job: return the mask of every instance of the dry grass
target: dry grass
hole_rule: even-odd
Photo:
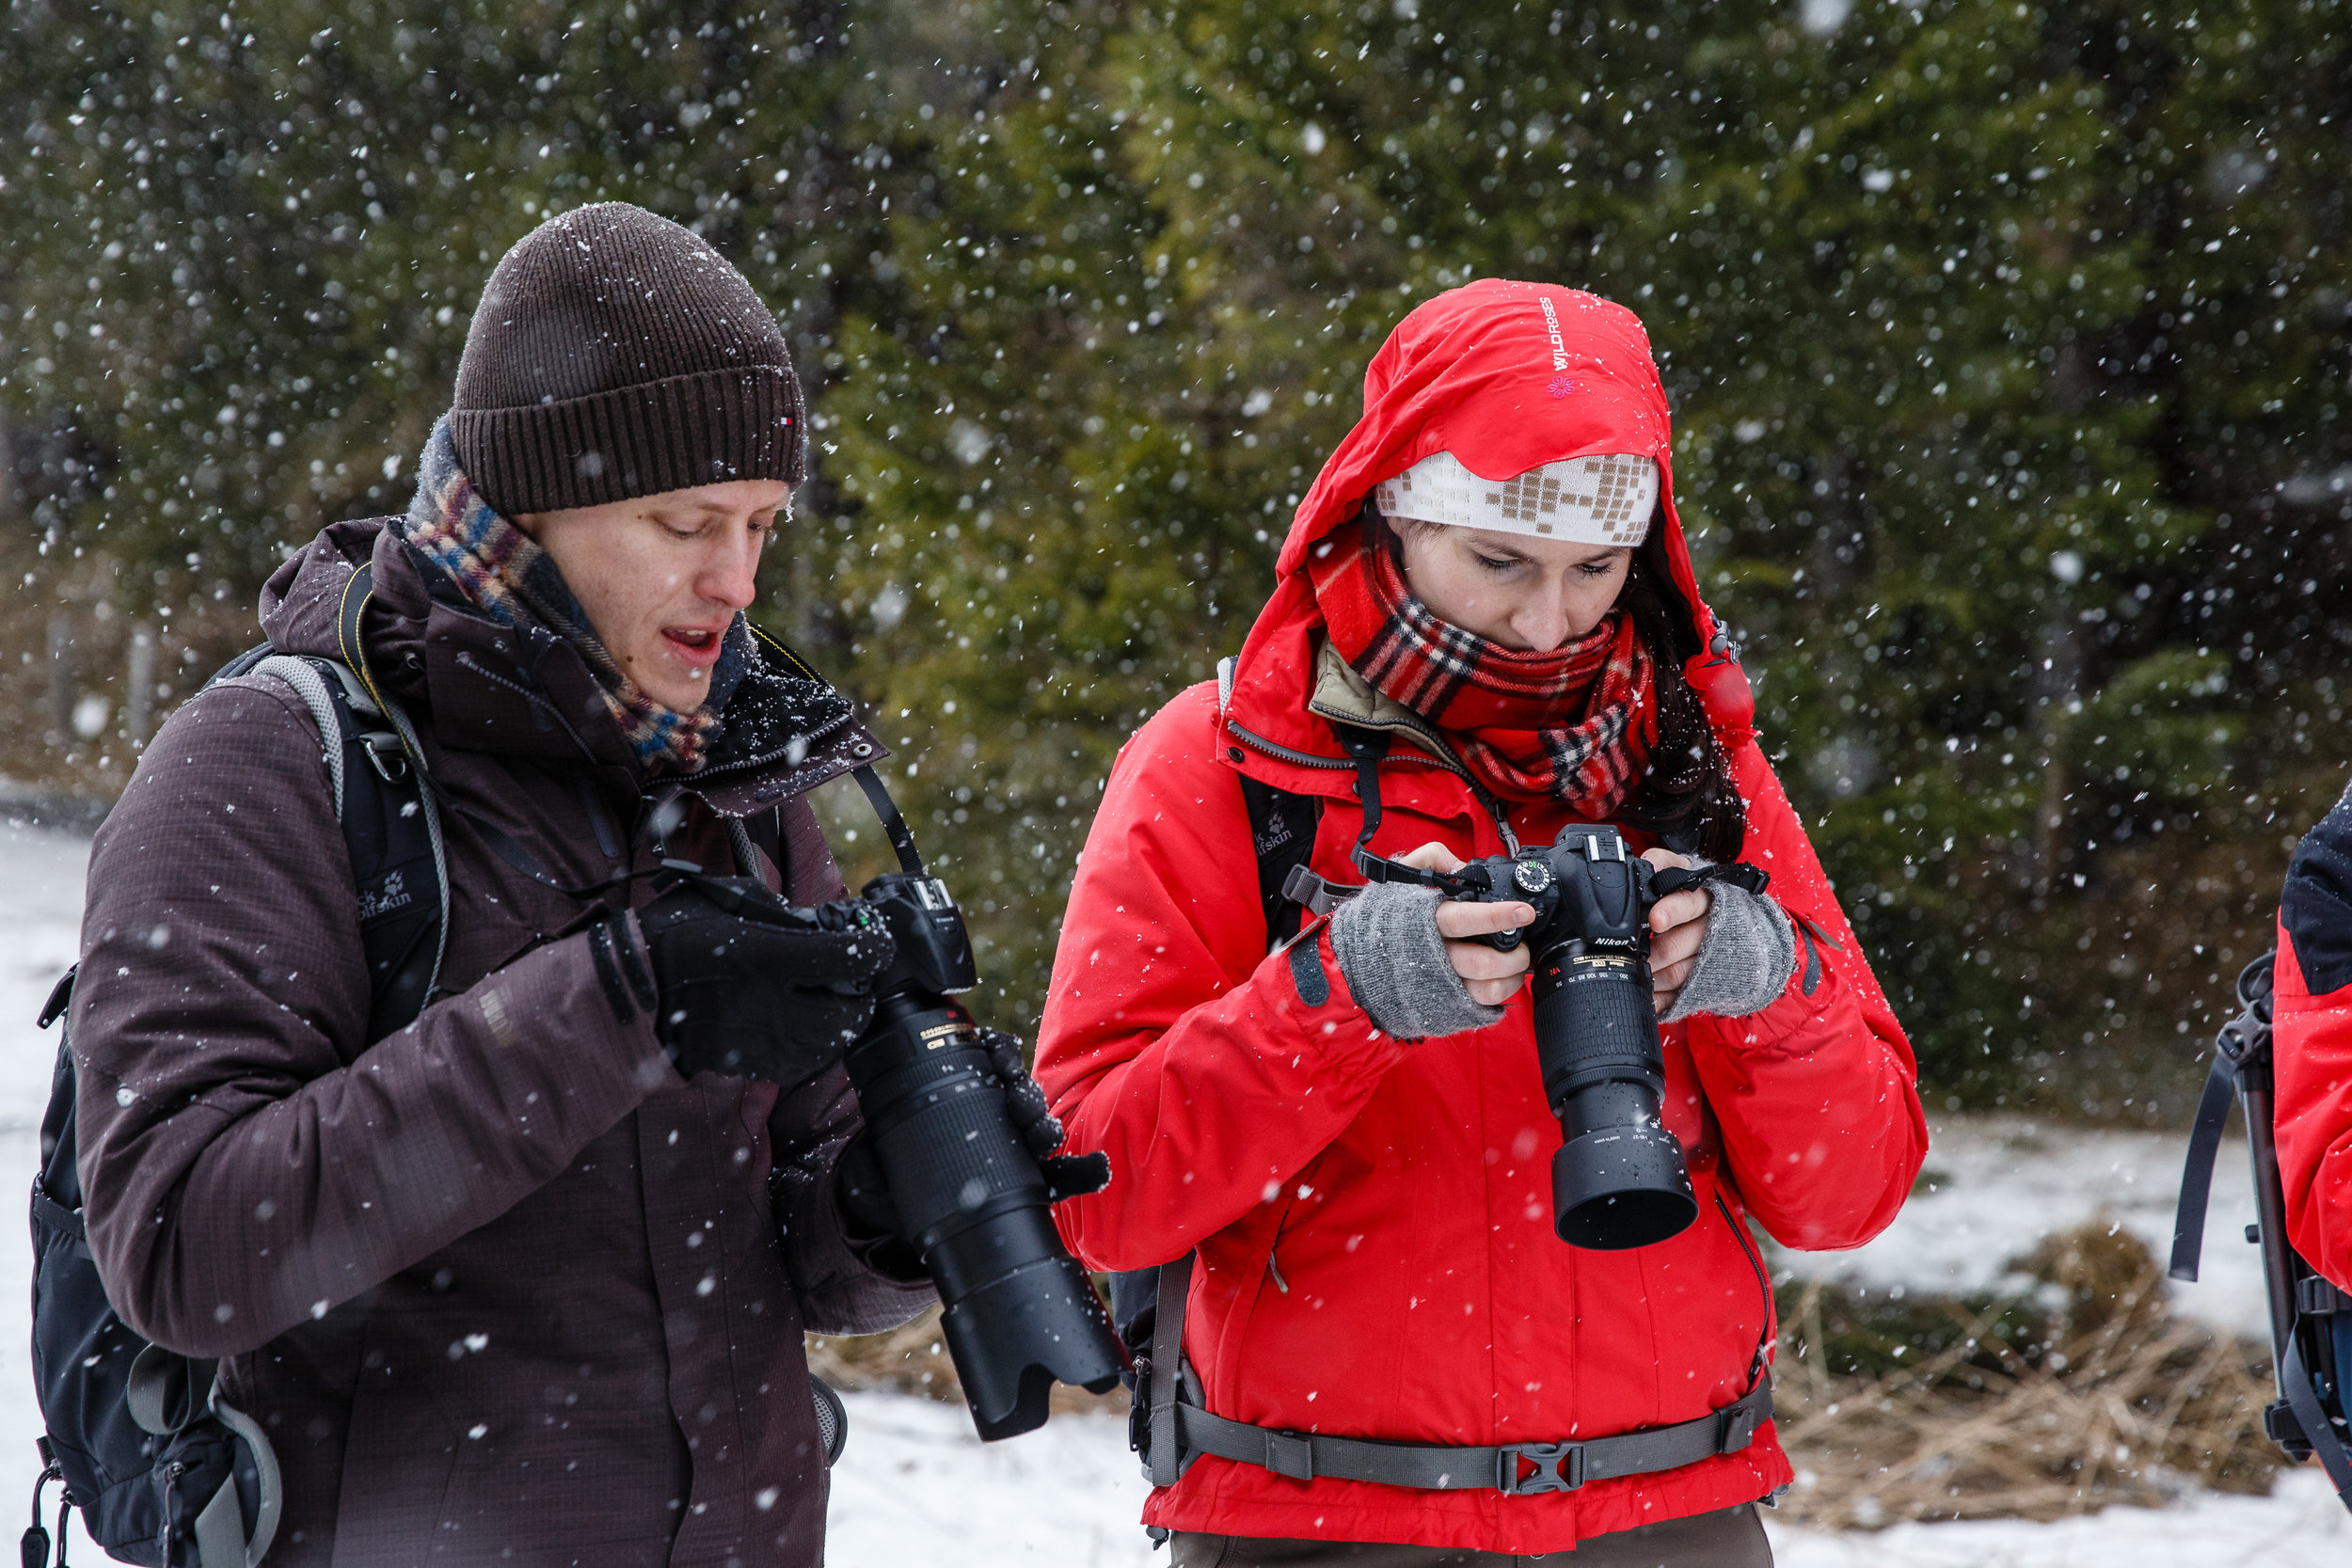
[[[2159,1505],[2194,1487],[2262,1492],[2283,1461],[2260,1432],[2261,1408],[2273,1396],[2266,1348],[2169,1315],[2158,1265],[2142,1244],[2121,1228],[2099,1223],[2050,1240],[2023,1265],[2034,1283],[1995,1298],[1904,1303],[1807,1284],[1788,1294],[1775,1391],[1780,1433],[1801,1475],[1783,1505],[1786,1515],[1824,1525],[1874,1527],[1912,1519],[2017,1516],[2044,1519],[2121,1504]]]
[[[898,1329],[882,1335],[853,1337],[809,1337],[806,1341],[810,1370],[836,1388],[914,1393],[954,1402],[963,1399],[961,1385],[939,1331],[939,1309],[934,1307]],[[1097,1412],[1124,1416],[1130,1403],[1123,1386],[1099,1397],[1065,1385],[1056,1385],[1051,1404],[1053,1413]]]
[[[2263,1492],[2284,1461],[2261,1433],[2260,1410],[2273,1396],[2266,1348],[2170,1315],[2157,1261],[2122,1228],[2097,1223],[2050,1240],[2020,1265],[2016,1288],[1984,1298],[1917,1297],[1807,1283],[1784,1290],[1775,1395],[1779,1432],[1799,1471],[1799,1483],[1782,1501],[1782,1517],[1836,1528],[1872,1528],[1906,1520],[2014,1516],[2045,1519],[2118,1504],[2160,1505],[2193,1488]],[[839,1388],[897,1390],[956,1402],[961,1393],[932,1311],[890,1335],[808,1339],[811,1369]],[[1101,1399],[1058,1386],[1054,1411],[1125,1412],[1124,1390]]]

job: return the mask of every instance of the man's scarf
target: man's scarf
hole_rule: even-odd
[[[1317,547],[1327,552],[1310,562],[1310,573],[1335,650],[1375,689],[1438,727],[1470,772],[1495,795],[1520,800],[1557,800],[1590,821],[1610,820],[1644,774],[1658,734],[1654,660],[1622,605],[1614,609],[1587,635],[1549,653],[1514,652],[1438,619],[1413,594],[1391,548],[1372,530],[1359,546],[1355,530],[1343,528]]]
[[[717,713],[741,676],[749,656],[749,632],[740,613],[727,630],[705,705],[692,712],[678,712],[646,694],[618,668],[549,555],[526,533],[482,499],[462,469],[445,419],[437,425],[422,455],[419,489],[403,525],[404,536],[440,567],[471,603],[503,625],[532,620],[574,645],[596,678],[615,721],[641,762],[691,774],[703,765],[706,749],[720,728]]]

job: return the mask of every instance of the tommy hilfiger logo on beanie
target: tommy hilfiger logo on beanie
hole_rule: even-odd
[[[1598,454],[1549,463],[1502,482],[1488,481],[1472,472],[1449,452],[1438,451],[1375,488],[1375,505],[1386,515],[1598,546],[1634,546],[1645,541],[1660,488],[1659,467],[1652,458],[1631,454]]]
[[[628,203],[591,205],[548,220],[515,245],[496,267],[469,326],[449,422],[458,459],[479,495],[505,516],[598,504],[726,481],[767,477],[798,485],[805,475],[803,394],[775,319],[736,268],[691,230]]]

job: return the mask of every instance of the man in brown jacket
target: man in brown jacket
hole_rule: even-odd
[[[373,1040],[359,905],[313,710],[281,680],[249,675],[204,690],[165,725],[94,845],[74,1022],[87,1222],[112,1301],[134,1328],[172,1351],[221,1360],[220,1397],[261,1422],[285,1476],[273,1563],[812,1564],[820,1561],[827,1485],[801,1336],[894,1327],[934,1299],[902,1244],[844,1215],[835,1159],[861,1125],[839,1053],[866,1020],[888,940],[831,916],[798,930],[755,929],[654,874],[663,857],[755,873],[797,906],[845,896],[805,791],[882,752],[838,694],[746,627],[757,554],[804,467],[802,398],[775,322],[736,270],[687,230],[617,203],[552,219],[500,263],[472,324],[451,414],[436,430],[410,515],[328,527],[275,574],[262,595],[262,630],[280,652],[338,657],[338,613],[358,566],[373,577],[358,626],[369,679],[413,724],[441,817],[451,900],[438,985],[414,1023]]]

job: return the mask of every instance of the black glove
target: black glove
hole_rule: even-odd
[[[1051,1203],[1101,1191],[1109,1184],[1111,1171],[1106,1154],[1060,1155],[1056,1152],[1065,1139],[1065,1128],[1052,1113],[1041,1088],[1023,1065],[1018,1037],[983,1027],[976,1032],[1005,1091],[1009,1116],[1044,1177]],[[844,1148],[836,1166],[841,1208],[858,1237],[900,1236],[903,1227],[868,1129],[861,1129]]]
[[[1108,1185],[1111,1175],[1107,1155],[1099,1151],[1081,1155],[1057,1155],[1066,1134],[1062,1123],[1053,1114],[1042,1089],[1024,1065],[1020,1038],[1004,1031],[983,1028],[977,1032],[993,1069],[1005,1087],[1008,1111],[1025,1143],[1038,1160],[1049,1189],[1049,1202],[1098,1192]]]
[[[902,1224],[885,1180],[870,1131],[861,1128],[844,1148],[836,1162],[835,1170],[840,1207],[846,1219],[845,1233],[850,1245],[871,1266],[896,1278],[912,1280],[927,1277],[928,1272],[912,1243],[902,1236]]]
[[[658,989],[656,1033],[682,1076],[710,1071],[768,1080],[788,1087],[808,1082],[837,1063],[868,1024],[874,1009],[873,980],[895,958],[895,943],[864,900],[848,899],[808,908],[794,907],[750,879],[695,877],[666,892],[637,914]]]

